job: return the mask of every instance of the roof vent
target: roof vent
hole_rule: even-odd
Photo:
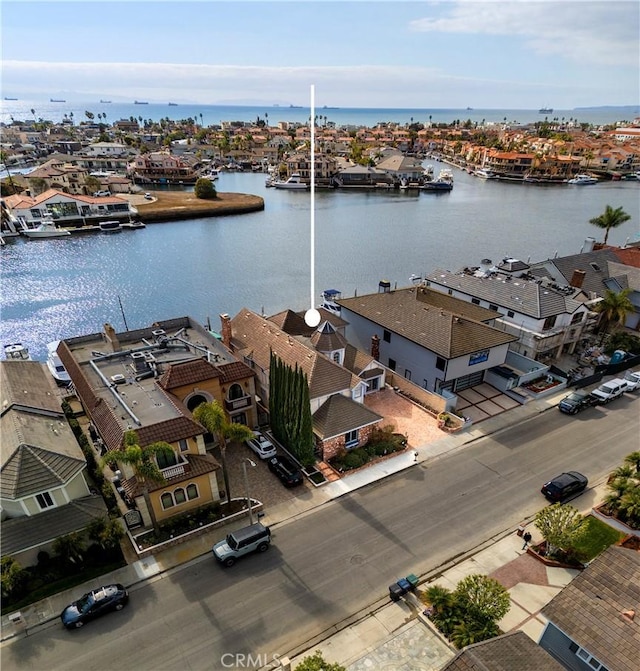
[[[621,614],[623,618],[629,621],[633,621],[635,617],[635,610],[629,609],[627,610],[622,610]]]

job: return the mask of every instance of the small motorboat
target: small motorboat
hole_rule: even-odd
[[[272,185],[275,189],[295,190],[305,190],[309,189],[309,184],[303,181],[299,173],[294,173],[285,181],[274,181]]]
[[[567,184],[576,185],[589,185],[596,184],[599,182],[596,178],[586,174],[578,174],[573,178],[568,180]]]
[[[30,361],[31,359],[28,348],[21,343],[12,343],[4,346],[5,359],[15,361]]]
[[[118,233],[122,231],[122,226],[119,220],[111,220],[109,221],[105,221],[99,222],[99,226],[100,230],[104,233]]]

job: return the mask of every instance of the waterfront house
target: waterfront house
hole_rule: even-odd
[[[481,267],[467,268],[455,273],[440,268],[425,276],[424,285],[497,312],[495,327],[514,336],[516,341],[510,346],[514,351],[535,360],[558,358],[563,353],[573,353],[577,345],[592,329],[597,317],[589,308],[589,298],[581,289],[564,284],[559,284],[547,278],[537,278],[529,272],[529,265],[516,259],[504,259],[497,267],[489,260],[484,260]]]
[[[224,410],[228,420],[254,427],[258,423],[255,400],[254,372],[230,353],[215,336],[189,317],[157,322],[148,328],[116,333],[112,326],[105,324],[103,332],[66,339],[60,345],[58,353],[74,384],[78,397],[97,432],[103,452],[113,454],[113,461],[123,473],[120,478],[123,494],[141,514],[143,524],[148,525],[151,519],[144,498],[143,483],[133,468],[118,461],[118,451],[123,447],[125,432],[134,430],[141,447],[164,440],[173,447],[173,455],[157,455],[156,462],[165,479],[164,483],[149,483],[151,505],[158,521],[203,505],[216,502],[225,496],[218,484],[219,464],[209,452],[216,437],[208,436],[204,428],[194,420],[191,411],[201,403],[216,400]]]
[[[195,157],[191,158],[186,156],[181,157],[173,156],[167,150],[138,155],[129,165],[129,170],[135,182],[146,183],[155,182],[177,184],[182,183],[186,184],[193,183],[197,180],[197,168],[198,162]]]
[[[39,551],[51,551],[52,544],[59,536],[82,531],[93,518],[106,516],[106,507],[101,496],[92,494],[86,476],[87,463],[84,456],[62,410],[53,380],[43,364],[33,361],[0,361],[0,388],[2,392],[2,409],[0,413],[0,430],[2,437],[0,485],[2,556],[9,555],[23,565],[35,565]]]
[[[341,317],[347,322],[346,339],[358,349],[365,349],[371,344],[378,360],[390,370],[428,391],[440,393],[444,390],[456,392],[481,383],[488,369],[504,364],[510,345],[518,339],[489,324],[496,314],[484,308],[464,305],[464,301],[445,298],[445,304],[436,293],[422,287],[414,287],[390,290],[387,282],[382,282],[378,293],[337,300],[341,308]]]
[[[20,228],[37,226],[44,219],[50,217],[60,226],[75,227],[79,228],[85,225],[97,225],[99,221],[107,219],[128,220],[138,212],[126,199],[113,195],[105,197],[84,196],[71,194],[55,189],[50,189],[35,197],[27,194],[16,194],[3,198],[11,220]]]
[[[80,166],[55,158],[49,160],[30,172],[26,177],[32,193],[38,194],[49,189],[59,190],[71,194],[79,194],[83,195],[87,193],[86,186],[86,179],[88,176],[88,171]]]
[[[638,610],[640,603],[640,553],[636,550],[618,546],[611,546],[599,555],[557,595],[543,608],[542,614],[548,621],[538,643],[569,671],[632,671],[638,668],[638,659],[640,652],[640,614]]]
[[[300,324],[294,325],[292,315],[276,315],[272,321],[243,308],[234,318],[221,314],[221,332],[224,344],[256,373],[256,390],[263,411],[267,414],[269,407],[269,372],[272,352],[291,368],[298,366],[307,377],[313,425],[316,455],[322,460],[328,460],[344,449],[354,449],[366,443],[373,430],[381,424],[382,418],[364,405],[364,397],[371,384],[378,386],[384,385],[384,373],[372,357],[357,355],[328,320],[326,311],[321,311],[325,319],[311,333]],[[278,323],[285,325],[293,332],[299,332],[303,335],[291,335],[279,327]]]
[[[310,182],[311,176],[311,168],[310,153],[295,153],[290,155],[284,159],[287,169],[287,175],[289,176],[296,173],[300,175],[303,181]],[[317,152],[314,157],[315,159],[315,178],[321,182],[328,183],[335,174],[337,170],[335,157]]]

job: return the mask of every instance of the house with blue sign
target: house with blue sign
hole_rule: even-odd
[[[370,351],[381,364],[426,390],[438,393],[448,390],[454,393],[481,384],[488,370],[504,365],[511,344],[517,341],[517,336],[505,332],[492,325],[498,316],[494,311],[422,286],[416,286],[392,290],[389,282],[380,282],[378,293],[338,300],[341,318],[347,323],[345,334],[348,341],[360,350]]]

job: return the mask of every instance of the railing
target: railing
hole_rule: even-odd
[[[161,471],[165,479],[168,479],[184,475],[185,471],[184,465],[180,464],[178,465],[163,469]]]
[[[225,399],[225,408],[230,411],[238,410],[244,408],[251,406],[251,396],[245,396],[240,398],[231,400]]]

